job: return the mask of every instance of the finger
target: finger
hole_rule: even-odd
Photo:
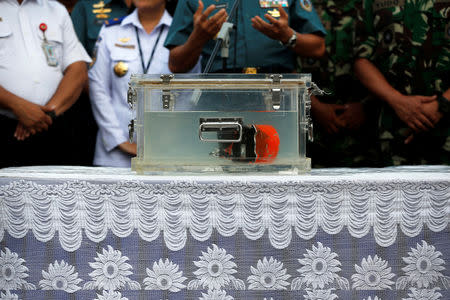
[[[280,21],[268,14],[265,14],[264,17],[272,24],[278,24],[279,22]]]
[[[47,115],[45,115],[43,122],[44,123],[49,124],[47,125],[52,125],[53,122],[51,117]]]
[[[47,131],[49,127],[45,122],[41,122],[40,128],[43,130]]]
[[[263,20],[258,16],[255,17],[251,20],[255,22],[252,24],[254,28],[263,33],[264,33],[271,30],[270,29],[272,25],[269,24]]]
[[[198,7],[194,15],[194,17],[199,16],[202,14],[204,7],[204,5],[202,1],[200,0],[199,0],[198,5]]]
[[[408,144],[411,143],[411,142],[414,138],[414,134],[409,135],[404,141],[404,144]]]
[[[417,129],[416,132],[421,132],[426,131],[428,130],[426,126],[418,119],[416,119],[413,121],[416,128]]]
[[[436,100],[437,100],[437,95],[432,95],[434,96],[421,96],[421,102],[423,103],[427,103],[432,102]]]
[[[222,25],[222,24],[227,18],[228,17],[226,12],[225,9],[221,9],[219,12],[210,18],[209,19],[208,21],[212,24],[218,24]]]
[[[34,135],[38,132],[33,128],[28,128],[28,131],[33,135]]]
[[[214,5],[210,5],[203,13],[201,19],[203,20],[207,20],[212,11],[217,7]]]
[[[433,128],[434,128],[434,124],[432,119],[429,119],[426,115],[422,114],[424,115],[419,115],[418,117],[420,121],[421,121],[424,126],[428,127],[428,129]]]
[[[280,3],[279,7],[280,15],[280,19],[284,19],[288,20],[289,17],[287,13],[284,9]]]

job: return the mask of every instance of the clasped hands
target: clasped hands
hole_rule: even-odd
[[[14,136],[17,140],[22,141],[31,136],[39,132],[46,131],[53,124],[52,118],[48,114],[49,112],[54,111],[54,107],[46,105],[46,106],[39,105],[25,100],[17,106],[14,112],[18,120],[18,124],[15,131]]]
[[[226,22],[228,18],[228,14],[224,8],[220,9],[217,13],[212,16],[209,15],[216,9],[216,5],[211,5],[204,10],[204,3],[200,0],[197,10],[194,15],[194,27],[192,35],[199,41],[203,43],[203,44],[217,36],[224,22]],[[265,18],[267,18],[270,23],[266,22],[261,17],[256,16],[251,19],[252,25],[254,28],[267,36],[273,39],[286,43],[290,38],[294,32],[289,26],[289,22],[288,21],[289,17],[285,10],[279,5],[280,16],[279,20],[265,13]]]

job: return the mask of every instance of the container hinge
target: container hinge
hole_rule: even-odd
[[[169,109],[171,106],[171,99],[172,99],[171,95],[170,90],[167,90],[163,89],[162,92],[162,99],[163,109]],[[173,74],[162,74],[160,78],[162,79],[163,85],[169,85],[171,80],[172,78],[173,80],[174,76]]]
[[[129,136],[129,140],[131,144],[133,141],[134,134],[135,130],[135,119],[132,119],[129,124],[128,126]]]
[[[314,82],[310,82],[310,87],[306,96],[305,103],[305,115],[307,123],[306,124],[306,130],[308,135],[308,139],[310,142],[314,142],[313,123],[311,115],[311,96],[314,95],[322,95],[329,94],[328,92],[321,89]]]
[[[272,98],[272,106],[274,110],[276,110],[280,109],[281,103],[282,94],[282,90],[279,86],[281,81],[281,78],[284,77],[280,74],[271,74],[270,77],[272,79],[273,87],[271,90]]]
[[[127,93],[127,102],[129,105],[130,109],[133,109],[137,99],[137,94],[135,89],[130,86]]]

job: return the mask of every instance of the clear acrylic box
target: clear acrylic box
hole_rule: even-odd
[[[134,118],[130,124],[130,137],[137,142],[137,156],[132,159],[132,169],[140,174],[181,173],[205,174],[218,173],[291,174],[305,173],[310,170],[310,160],[305,155],[305,144],[311,125],[309,116],[310,102],[308,90],[311,85],[311,74],[169,74],[167,75],[132,75],[128,95],[128,101],[133,110]]]

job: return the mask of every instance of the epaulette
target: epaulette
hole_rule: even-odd
[[[107,20],[104,23],[107,28],[108,27],[114,25],[120,24],[121,22],[125,17],[121,17],[119,18],[115,18]]]

